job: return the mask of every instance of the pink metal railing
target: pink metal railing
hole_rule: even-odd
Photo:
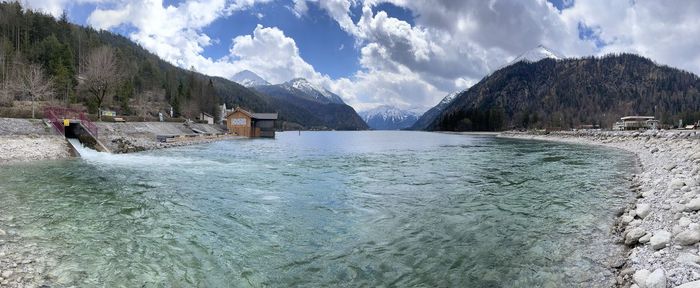
[[[44,110],[44,118],[46,118],[59,133],[65,135],[65,129],[63,119],[78,119],[84,128],[91,134],[96,138],[98,137],[98,128],[93,122],[89,120],[87,116],[83,111],[79,111],[74,109],[59,107],[46,107]]]
[[[63,135],[65,134],[65,128],[63,124],[58,118],[54,110],[48,107],[44,109],[44,118],[46,118],[52,125],[56,130],[58,132]]]
[[[85,114],[81,112],[79,115],[79,120],[80,118],[82,126],[85,128],[97,139],[98,137],[98,129],[96,125],[91,121],[88,118]]]

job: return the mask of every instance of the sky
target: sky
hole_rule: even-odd
[[[243,70],[251,70],[273,84],[303,77],[341,96],[344,101],[360,112],[386,103],[403,109],[428,110],[449,93],[466,89],[526,51],[542,45],[568,58],[624,52],[640,54],[657,62],[700,74],[700,0],[659,1],[653,0],[324,0],[23,0],[24,5],[57,16],[66,10],[72,22],[122,34],[164,59],[183,68],[193,67],[204,74],[229,77]]]

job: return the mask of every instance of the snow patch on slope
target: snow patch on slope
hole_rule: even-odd
[[[310,96],[315,99],[320,101],[325,100],[332,102],[330,103],[344,104],[343,100],[338,95],[333,93],[322,87],[316,85],[303,78],[296,78],[285,83],[284,85],[298,90]]]
[[[548,48],[543,45],[539,45],[532,49],[525,52],[519,56],[509,63],[509,65],[522,61],[532,63],[537,62],[543,59],[548,59],[546,58],[557,60],[564,59],[564,57]]]
[[[247,87],[251,87],[269,85],[270,83],[265,80],[261,77],[253,72],[249,70],[243,70],[231,77],[231,80],[238,83],[243,86]]]

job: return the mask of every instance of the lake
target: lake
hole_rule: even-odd
[[[20,243],[6,242],[24,256],[42,250],[34,262],[43,269],[51,286],[197,287],[380,286],[464,287],[607,286],[614,280],[608,262],[623,249],[612,243],[611,229],[617,208],[624,206],[632,200],[624,174],[635,167],[634,156],[623,151],[558,143],[504,139],[490,136],[411,132],[294,132],[277,133],[277,139],[235,140],[124,155],[113,155],[84,150],[83,158],[0,166],[0,227],[21,237]]]

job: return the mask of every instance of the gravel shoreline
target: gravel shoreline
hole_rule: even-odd
[[[21,162],[37,160],[50,160],[63,159],[71,157],[71,151],[64,137],[56,135],[0,135],[0,164]]]
[[[629,247],[626,259],[620,263],[616,281],[618,287],[638,287],[642,288],[663,287],[700,287],[700,213],[700,145],[700,132],[690,131],[647,131],[643,132],[617,131],[567,131],[538,134],[511,132],[502,133],[499,137],[554,141],[578,144],[598,145],[626,150],[637,155],[641,165],[641,172],[633,176],[630,188],[637,197],[636,202],[620,212],[613,229],[617,233],[618,241]]]

